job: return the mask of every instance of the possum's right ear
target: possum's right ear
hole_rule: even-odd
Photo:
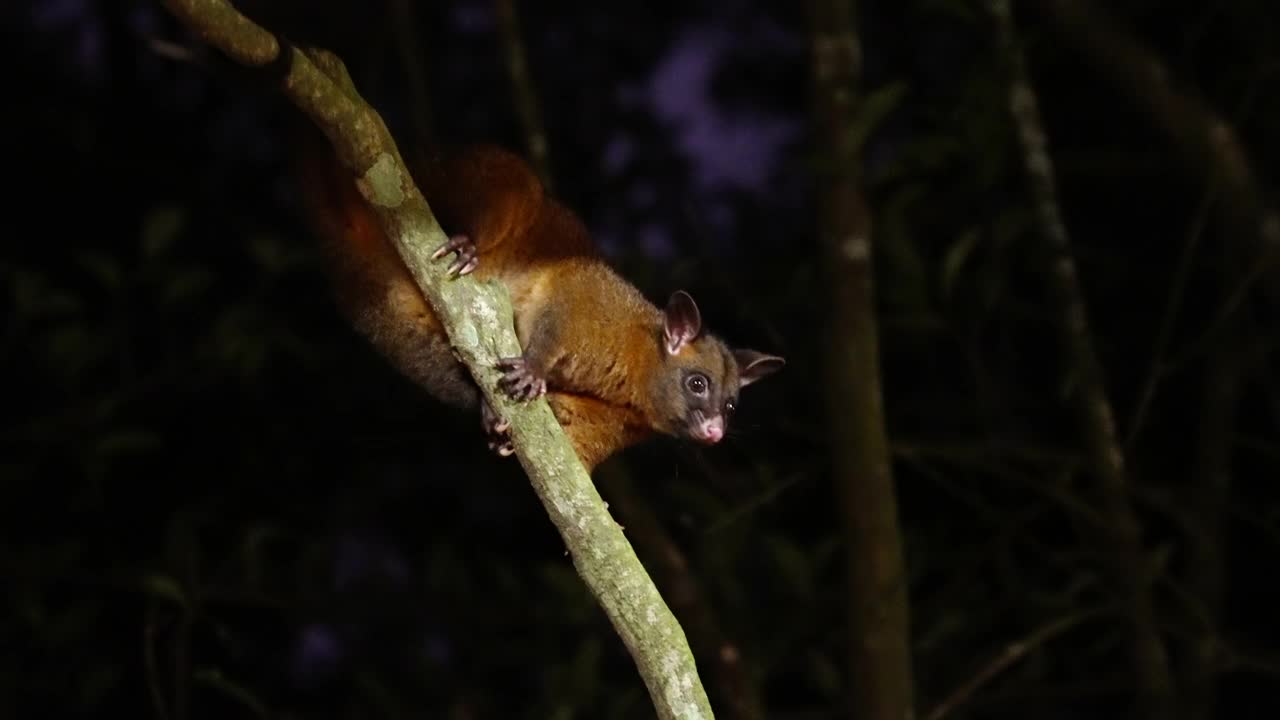
[[[686,291],[677,291],[671,295],[664,313],[664,333],[665,347],[668,354],[675,355],[701,334],[702,324],[699,310],[691,296]]]

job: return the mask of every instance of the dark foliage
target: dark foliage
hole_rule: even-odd
[[[652,716],[634,667],[580,583],[517,466],[486,454],[478,420],[439,409],[390,369],[338,319],[289,171],[298,116],[263,81],[205,50],[151,2],[49,0],[0,6],[0,62],[8,68],[0,146],[13,187],[0,259],[0,587],[0,717],[435,717],[624,718]],[[813,171],[827,153],[810,142],[806,29],[801,4],[711,0],[695,3],[521,3],[523,30],[548,132],[557,190],[583,217],[626,274],[654,298],[685,287],[723,336],[788,357],[788,369],[745,396],[732,441],[709,451],[660,441],[619,458],[691,563],[726,634],[737,642],[774,718],[834,718],[844,692],[841,553],[823,428]],[[1131,699],[1124,623],[1100,567],[1079,440],[1063,398],[1072,380],[1055,339],[1022,167],[989,16],[963,0],[862,3],[866,91],[858,127],[874,221],[886,404],[907,547],[918,696],[921,716],[1007,648],[1055,621],[1079,620],[1031,650],[956,710],[955,718],[1122,718]],[[1273,287],[1280,277],[1213,220],[1210,180],[1177,160],[1166,139],[1031,11],[1020,17],[1101,359],[1126,444],[1160,616],[1178,668],[1194,643],[1213,638],[1221,717],[1275,717],[1280,595],[1268,581],[1280,571],[1280,382]],[[424,100],[439,138],[522,143],[490,2],[462,1],[413,5],[412,47],[395,46],[396,3],[240,3],[246,12],[291,38],[334,48],[407,147],[416,144],[412,102]],[[1123,27],[1166,62],[1178,88],[1214,107],[1238,132],[1267,198],[1280,160],[1279,10],[1273,2],[1130,2],[1106,4]],[[1221,526],[1221,607],[1204,607],[1187,577],[1190,559],[1207,540],[1195,527],[1205,423],[1206,382],[1223,357],[1240,400],[1227,428],[1230,488]],[[405,88],[404,50],[425,63],[428,87]],[[1173,297],[1184,253],[1190,253],[1185,292]]]

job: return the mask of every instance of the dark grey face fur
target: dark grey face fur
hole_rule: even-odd
[[[694,353],[695,361],[692,365],[680,368],[677,379],[685,408],[683,415],[683,434],[693,440],[710,444],[716,443],[727,434],[729,421],[736,406],[738,392],[737,369],[732,357],[722,343],[705,337],[702,341],[719,347],[706,348],[707,352]]]
[[[661,381],[665,387],[659,389],[671,421],[671,433],[708,444],[719,442],[727,433],[729,420],[736,409],[740,389],[780,369],[784,363],[783,359],[749,350],[731,350],[719,339],[702,333],[700,314],[691,297],[681,291],[672,295],[665,313],[663,341],[670,370]]]

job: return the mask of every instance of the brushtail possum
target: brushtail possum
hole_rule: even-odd
[[[500,360],[502,389],[520,400],[544,395],[588,471],[610,455],[658,433],[714,444],[724,438],[743,388],[782,368],[782,357],[731,347],[705,329],[700,312],[689,294],[677,290],[660,309],[606,264],[579,218],[547,194],[527,164],[515,154],[483,144],[444,153],[412,169],[420,190],[451,239],[434,254],[452,272],[501,281],[510,293],[522,356]],[[401,372],[442,402],[479,414],[491,448],[504,456],[512,452],[506,423],[492,412],[466,369],[455,359],[443,328],[390,241],[382,233],[351,178],[334,160],[320,169],[313,164],[305,171],[311,215],[327,246],[338,303],[356,329]]]

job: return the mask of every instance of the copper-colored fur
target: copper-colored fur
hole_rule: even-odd
[[[701,336],[673,355],[663,349],[664,314],[610,268],[597,253],[583,224],[568,210],[547,195],[524,161],[496,147],[480,146],[438,158],[414,176],[445,231],[469,236],[478,250],[477,278],[503,281],[512,296],[516,327],[526,362],[546,380],[548,400],[587,468],[656,432],[682,434],[686,414],[681,396],[683,373],[696,366],[737,395],[738,365],[724,344],[710,335]],[[333,167],[307,169],[311,213],[330,248],[338,299],[354,326],[402,372],[442,401],[461,408],[476,409],[481,399],[467,371],[455,361],[440,325],[389,241],[384,237],[349,177]]]

